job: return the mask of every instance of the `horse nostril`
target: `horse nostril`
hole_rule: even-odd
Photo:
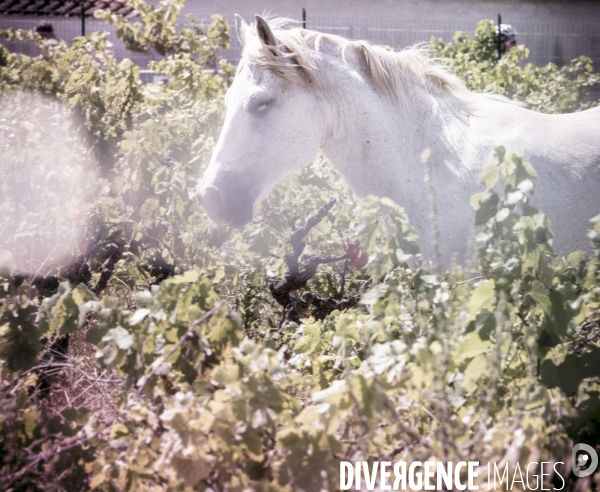
[[[222,196],[220,192],[216,187],[210,186],[204,190],[204,194],[199,194],[198,197],[200,202],[204,207],[211,218],[219,216],[221,211],[222,205]]]

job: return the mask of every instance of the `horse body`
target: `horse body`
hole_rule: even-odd
[[[432,247],[434,233],[429,198],[431,191],[425,181],[426,169],[419,158],[423,150],[431,149],[430,170],[437,206],[437,223],[442,266],[447,268],[453,253],[457,253],[459,262],[464,260],[467,240],[474,230],[474,212],[468,198],[482,189],[478,179],[483,167],[492,161],[495,147],[502,144],[508,152],[515,151],[533,164],[538,174],[533,204],[549,215],[556,233],[555,250],[565,252],[587,248],[586,230],[590,227],[589,219],[600,212],[600,109],[566,115],[543,115],[506,102],[482,98],[474,103],[467,115],[457,113],[450,100],[447,107],[432,98],[418,110],[402,117],[383,101],[379,107],[360,99],[365,90],[358,90],[350,100],[369,111],[363,113],[359,121],[353,120],[343,139],[334,139],[323,148],[324,153],[340,171],[356,194],[360,196],[371,194],[389,197],[404,207],[412,224],[418,229],[421,237],[421,248],[426,258],[434,258]]]
[[[495,96],[471,94],[462,83],[413,49],[395,55],[363,42],[354,42],[297,29],[272,28],[258,16],[255,35],[250,26],[241,26],[245,42],[244,55],[227,99],[227,118],[208,169],[196,192],[213,220],[239,226],[251,220],[253,203],[265,196],[283,175],[308,164],[320,147],[358,196],[370,194],[389,197],[404,207],[412,224],[419,230],[424,257],[434,259],[429,186],[425,181],[426,168],[421,162],[422,151],[430,149],[430,174],[438,209],[437,220],[442,267],[447,267],[454,253],[463,262],[468,237],[473,232],[474,214],[468,199],[482,188],[477,179],[484,165],[491,163],[495,146],[503,145],[508,152],[515,151],[533,164],[539,176],[533,203],[550,216],[556,232],[555,249],[566,252],[587,247],[586,232],[590,218],[600,212],[600,108],[567,115],[546,115],[530,111]]]

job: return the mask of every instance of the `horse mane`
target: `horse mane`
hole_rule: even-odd
[[[464,102],[469,102],[478,97],[485,97],[506,102],[511,102],[504,97],[489,93],[479,94],[471,92],[459,78],[450,72],[448,68],[426,55],[429,51],[418,45],[397,52],[363,40],[350,40],[341,36],[313,31],[292,26],[298,22],[284,18],[272,18],[267,21],[277,41],[277,46],[265,46],[258,40],[248,39],[248,35],[258,38],[254,24],[243,29],[241,39],[244,45],[244,53],[255,65],[269,70],[288,82],[307,82],[322,88],[325,84],[316,62],[316,58],[324,45],[341,51],[343,59],[347,64],[347,53],[354,55],[362,64],[375,90],[406,107],[408,95],[412,88],[409,83],[418,84],[429,92],[451,95]]]

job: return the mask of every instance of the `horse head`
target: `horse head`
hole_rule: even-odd
[[[256,16],[256,24],[250,27],[239,17],[237,29],[245,49],[235,78],[225,97],[226,117],[209,165],[196,190],[197,199],[203,205],[211,219],[218,223],[239,227],[251,221],[255,202],[265,197],[284,175],[308,165],[320,147],[323,124],[319,109],[319,100],[314,91],[310,91],[310,80],[303,71],[298,59],[281,40],[277,39],[268,23],[261,16]]]

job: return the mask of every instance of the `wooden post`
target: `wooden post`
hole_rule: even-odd
[[[306,9],[304,8],[303,7],[302,12],[303,28],[306,29]]]

